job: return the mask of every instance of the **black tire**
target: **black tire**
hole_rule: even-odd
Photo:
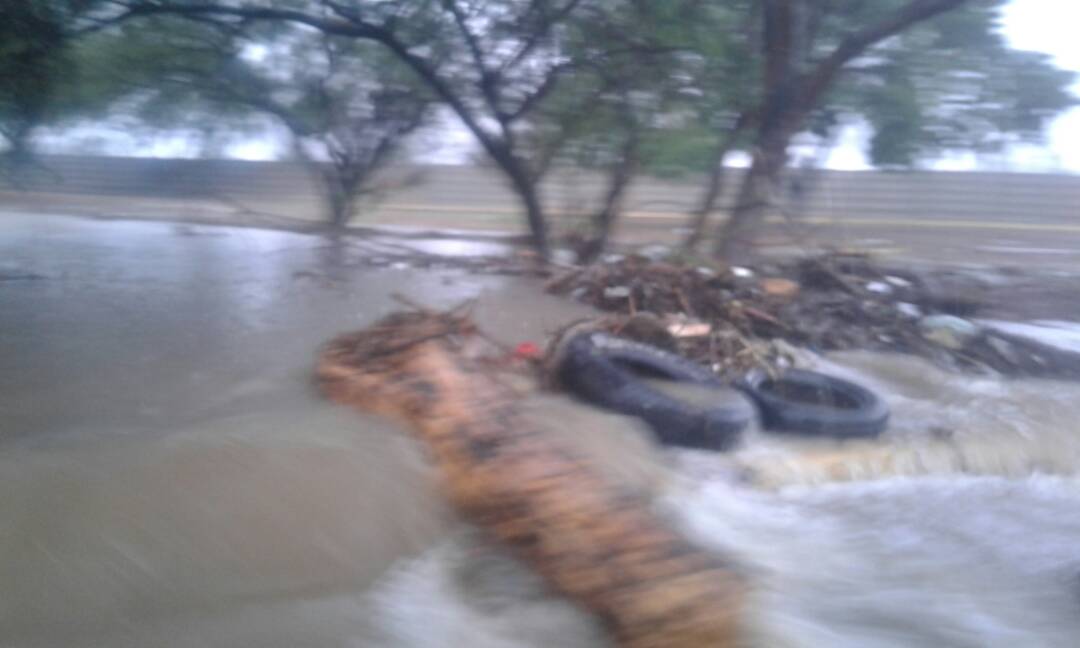
[[[875,438],[886,428],[890,414],[888,406],[877,394],[855,383],[812,371],[791,369],[774,380],[762,371],[751,372],[739,385],[758,405],[763,426],[769,430],[843,438]]]
[[[754,414],[752,406],[700,407],[681,401],[654,388],[641,380],[644,375],[723,388],[723,383],[710,371],[678,356],[650,346],[600,333],[581,334],[568,341],[558,373],[560,382],[571,392],[590,402],[610,410],[638,417],[647,423],[663,444],[715,450],[730,449],[737,441]]]

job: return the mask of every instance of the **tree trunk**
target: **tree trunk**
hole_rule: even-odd
[[[21,177],[30,167],[35,166],[43,168],[40,164],[35,164],[35,159],[30,144],[30,128],[17,127],[12,131],[3,134],[7,142],[7,148],[0,151],[0,178],[9,182],[16,188],[23,188],[26,178]]]
[[[547,260],[549,255],[547,222],[538,189],[538,180],[532,178],[520,161],[508,152],[498,155],[491,155],[493,159],[509,178],[511,188],[518,196],[525,210],[527,222],[534,247],[543,260]]]
[[[710,162],[709,174],[705,191],[698,206],[691,214],[690,230],[682,244],[683,251],[693,252],[704,237],[710,215],[715,211],[717,202],[723,193],[726,177],[725,161],[729,152],[733,149],[752,122],[751,112],[742,111],[729,129],[718,142]]]
[[[744,180],[731,218],[720,228],[714,249],[716,255],[729,262],[750,255],[752,242],[751,234],[769,210],[780,173],[786,161],[786,150],[790,140],[802,125],[808,114],[821,100],[843,68],[874,45],[911,26],[963,5],[967,0],[911,0],[879,22],[847,37],[809,71],[800,74],[792,59],[798,47],[795,24],[799,19],[799,5],[788,0],[763,0],[762,47],[764,58],[763,88],[765,97],[761,108],[753,163]]]
[[[755,150],[752,164],[742,182],[734,208],[729,219],[719,226],[714,247],[714,256],[730,263],[742,261],[751,256],[753,249],[753,236],[757,227],[764,219],[772,206],[780,172],[786,162],[786,151],[790,136],[785,134],[769,134],[760,138],[761,144]]]
[[[616,222],[622,210],[622,203],[635,175],[638,166],[637,139],[636,135],[630,135],[622,150],[620,159],[612,170],[608,188],[600,209],[593,215],[591,236],[579,252],[578,257],[579,263],[589,263],[597,259],[605,249]]]
[[[692,213],[692,218],[688,233],[682,244],[683,251],[693,252],[700,243],[705,231],[709,216],[714,212],[717,201],[723,192],[725,177],[724,163],[728,150],[726,143],[718,148],[711,165],[706,189],[697,208]]]
[[[351,188],[332,170],[324,170],[321,174],[324,186],[324,192],[326,199],[326,207],[328,220],[331,226],[336,229],[342,229],[346,227],[354,214],[355,202],[355,190]]]
[[[343,229],[353,217],[356,196],[365,174],[345,166],[340,166],[331,162],[321,162],[311,156],[303,146],[301,137],[293,133],[291,143],[294,155],[301,163],[316,186],[317,190],[321,189],[323,213],[327,223],[334,229]]]

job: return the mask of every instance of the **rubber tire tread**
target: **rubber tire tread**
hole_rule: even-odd
[[[792,369],[784,373],[778,380],[803,388],[835,394],[842,398],[854,403],[854,407],[837,407],[823,404],[819,405],[793,400],[764,387],[770,378],[762,371],[751,372],[738,386],[757,403],[763,426],[767,429],[793,433],[846,439],[855,438],[876,438],[886,429],[891,412],[882,398],[867,388],[847,380],[813,371]]]
[[[723,389],[723,383],[709,371],[681,357],[651,346],[603,334],[594,333],[580,335],[567,342],[566,354],[559,370],[560,381],[567,389],[590,402],[610,410],[640,418],[647,423],[662,443],[677,446],[725,451],[735,445],[751,419],[753,409],[732,407],[703,408],[686,403],[660,391],[640,380],[641,372],[679,381],[714,385]]]

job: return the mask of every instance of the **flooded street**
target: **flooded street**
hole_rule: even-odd
[[[370,268],[361,263],[365,251],[316,237],[279,232],[37,216],[0,219],[0,518],[0,646],[468,646],[474,648],[608,645],[594,620],[547,592],[529,573],[475,536],[442,505],[421,449],[397,426],[327,404],[310,385],[317,346],[338,332],[363,327],[398,307],[394,292],[437,308],[477,297],[476,320],[505,342],[540,341],[560,324],[590,313],[583,306],[542,294],[537,281],[398,267]],[[524,407],[535,422],[598,463],[609,477],[654,498],[657,508],[698,542],[738,558],[754,586],[746,633],[755,646],[920,646],[1075,646],[1080,628],[1080,445],[1076,432],[1080,384],[1028,380],[1003,381],[945,373],[915,358],[849,352],[825,359],[806,356],[805,365],[857,379],[886,397],[894,415],[881,444],[814,443],[750,431],[746,446],[730,456],[660,450],[638,423],[550,395],[532,397]],[[457,242],[430,246],[439,253],[471,253]]]

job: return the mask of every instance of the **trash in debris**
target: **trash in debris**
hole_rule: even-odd
[[[916,354],[953,369],[1021,375],[1064,377],[1080,376],[1080,357],[1061,357],[1052,362],[1037,362],[1033,356],[1049,357],[1050,351],[1022,352],[1014,341],[990,343],[978,326],[958,317],[962,324],[935,317],[980,308],[984,296],[976,294],[959,304],[961,280],[944,280],[879,268],[865,255],[847,253],[775,262],[754,269],[736,266],[703,272],[700,266],[654,261],[633,254],[616,262],[574,268],[548,280],[547,291],[564,294],[608,312],[639,316],[651,314],[660,318],[659,335],[668,336],[667,345],[727,376],[750,367],[783,368],[786,354],[776,348],[780,343],[821,351],[863,349]],[[881,282],[891,289],[880,293],[870,287]],[[675,321],[680,326],[664,330]]]
[[[932,315],[919,320],[919,329],[924,338],[948,349],[959,350],[963,348],[982,331],[980,327],[971,322],[952,315]]]
[[[542,351],[539,346],[532,342],[522,342],[515,347],[514,352],[514,356],[520,359],[531,360],[539,359],[542,355]]]
[[[989,335],[986,342],[999,354],[1008,361],[1012,363],[1018,362],[1018,358],[1015,350],[1012,344],[1005,340],[995,335]]]
[[[556,263],[562,265],[572,265],[576,260],[576,254],[571,250],[561,248],[552,251],[551,260]]]
[[[667,320],[667,331],[676,338],[684,338],[707,337],[712,331],[712,327],[709,323],[682,317],[674,317]]]
[[[669,258],[672,254],[672,250],[669,246],[658,244],[643,246],[637,252],[637,254],[653,261],[660,261]]]
[[[798,294],[800,287],[798,283],[789,279],[781,278],[764,278],[759,283],[762,290],[766,295],[783,299],[789,299],[793,298]]]
[[[923,311],[916,305],[909,302],[897,302],[896,307],[897,311],[907,317],[915,319],[922,317]]]

